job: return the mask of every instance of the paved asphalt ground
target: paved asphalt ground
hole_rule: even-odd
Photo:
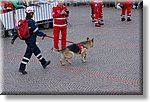
[[[40,38],[37,39],[37,43],[42,52],[43,56],[48,60],[50,59],[53,62],[46,68],[48,69],[43,69],[39,62],[34,55],[32,57],[30,61],[27,66],[26,70],[28,73],[27,75],[23,75],[18,72],[18,69],[26,48],[24,41],[17,39],[13,46],[10,43],[11,38],[3,38],[3,48],[4,52],[3,59],[3,94],[143,94],[142,75],[142,29],[142,25],[140,17],[140,10],[133,10],[132,15],[132,22],[120,22],[120,15],[121,11],[114,8],[103,8],[104,17],[104,21],[105,25],[99,28],[94,27],[94,24],[90,20],[90,7],[83,6],[75,7],[68,7],[70,14],[69,21],[73,27],[68,26],[68,32],[67,39],[71,41],[78,42],[85,40],[88,37],[95,39],[95,43],[93,48],[89,49],[87,59],[87,63],[82,63],[80,55],[76,55],[72,61],[72,65],[66,64],[66,66],[61,66],[59,62],[60,54],[55,53],[50,50],[53,46],[53,39],[46,38],[43,40]],[[52,35],[52,29],[41,30],[48,34]],[[69,43],[66,44],[69,45]]]

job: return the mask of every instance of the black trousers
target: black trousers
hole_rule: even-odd
[[[94,10],[95,9],[91,8],[91,15],[94,15]]]
[[[42,65],[43,67],[45,65],[46,61],[42,56],[41,52],[37,45],[35,44],[37,43],[26,43],[27,45],[26,51],[23,58],[21,63],[20,66],[19,70],[23,70],[21,71],[25,70],[26,66],[30,59],[33,53],[37,58],[38,58]]]

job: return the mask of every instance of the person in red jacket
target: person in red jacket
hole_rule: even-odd
[[[127,0],[125,1],[126,0],[122,1],[122,10],[121,17],[122,15],[121,21],[125,21],[126,19],[125,18],[125,14],[127,10],[127,21],[131,21],[131,14],[132,4],[131,0]]]
[[[103,18],[102,11],[102,1],[98,0],[94,0],[94,8],[95,22],[95,26],[97,27],[101,27],[99,26],[104,25],[102,18]]]
[[[8,0],[4,1],[6,0],[2,0],[1,2],[6,11],[5,12],[13,11],[15,9],[12,2]]]
[[[67,21],[66,19],[69,15],[69,11],[68,11],[66,6],[63,5],[64,1],[63,3],[63,0],[58,0],[58,6],[57,4],[54,8],[53,6],[52,12],[53,20],[53,28],[54,42],[54,51],[58,51],[59,49],[58,43],[59,41],[59,33],[61,32],[62,37],[61,40],[61,49],[67,48],[66,47],[66,43],[67,29]]]

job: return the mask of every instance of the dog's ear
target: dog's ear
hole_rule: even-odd
[[[91,41],[94,42],[94,38],[93,37]]]
[[[87,37],[87,41],[91,40],[89,39],[91,38]]]

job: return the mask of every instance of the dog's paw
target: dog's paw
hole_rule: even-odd
[[[65,66],[65,63],[64,63],[61,61],[60,60],[61,66]]]
[[[66,61],[71,65],[72,64],[71,61],[67,60]]]
[[[65,66],[65,63],[61,63],[61,66]]]

